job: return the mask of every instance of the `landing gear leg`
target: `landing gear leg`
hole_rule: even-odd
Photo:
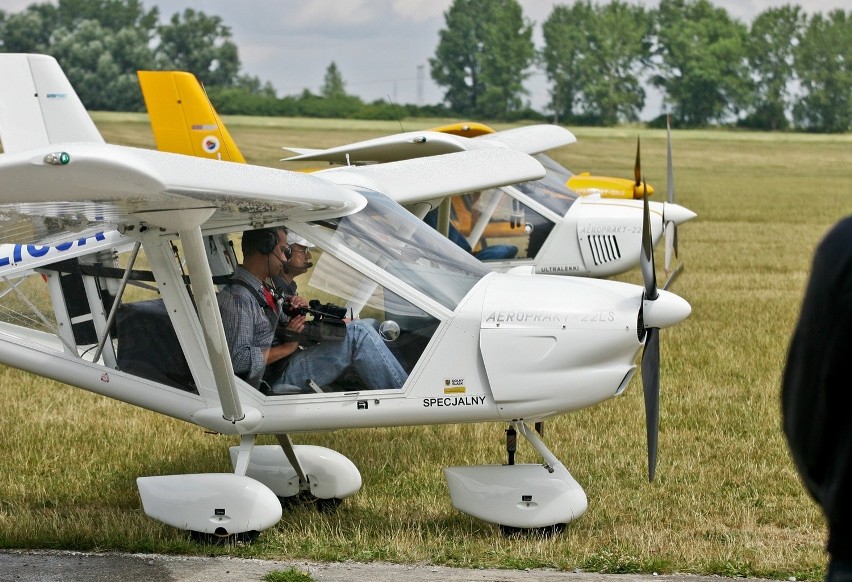
[[[508,459],[507,460],[507,465],[515,465],[515,455],[517,448],[517,430],[511,425],[506,431],[506,447]]]
[[[287,459],[297,474],[299,481],[299,488],[300,492],[306,491],[310,491],[310,485],[303,469],[294,450],[292,440],[288,434],[277,434],[276,437]]]
[[[299,493],[291,497],[280,498],[283,504],[291,504],[296,501],[308,502],[313,503],[318,511],[322,513],[333,513],[342,502],[342,499],[333,497],[326,499],[317,497],[311,493],[311,484],[305,471],[297,456],[291,439],[288,434],[277,434],[276,437],[287,459],[296,473],[299,481]]]

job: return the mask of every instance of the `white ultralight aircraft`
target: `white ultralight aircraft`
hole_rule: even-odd
[[[579,517],[588,506],[585,492],[529,425],[618,396],[633,377],[641,348],[648,432],[649,479],[655,471],[659,404],[659,329],[677,324],[691,313],[687,301],[656,286],[647,205],[642,249],[644,286],[602,280],[535,275],[529,267],[494,273],[383,194],[424,191],[437,197],[542,177],[542,165],[525,154],[505,149],[456,153],[358,168],[313,175],[106,144],[92,127],[67,127],[59,142],[49,130],[27,143],[5,141],[0,161],[0,214],[16,240],[0,240],[43,250],[64,231],[68,242],[115,229],[131,251],[71,245],[54,261],[32,264],[26,257],[0,265],[4,296],[17,298],[31,312],[18,320],[7,310],[0,325],[0,363],[240,438],[230,451],[234,472],[139,477],[137,481],[145,513],[165,523],[207,537],[252,536],[276,524],[282,514],[280,499],[309,494],[332,505],[361,489],[360,472],[345,456],[324,447],[293,445],[289,434],[352,428],[469,422],[509,422],[544,458],[541,464],[479,465],[444,469],[454,507],[466,513],[509,528],[553,528]],[[372,318],[409,376],[402,387],[368,391],[356,375],[309,392],[270,396],[234,375],[216,298],[217,284],[226,284],[236,259],[225,235],[280,224],[318,246],[316,266],[299,292],[343,306],[352,318]],[[13,79],[29,97],[29,104],[0,102],[0,132],[10,110],[34,113],[28,119],[44,130],[48,120],[71,119],[76,107],[68,81],[52,58],[40,55],[0,54],[0,75],[27,70]],[[258,435],[275,435],[279,445],[255,445]],[[142,253],[150,270],[140,270]]]
[[[455,152],[504,148],[530,154],[542,163],[548,173],[541,179],[489,189],[454,198],[452,210],[456,219],[465,224],[459,228],[467,246],[473,249],[495,241],[514,243],[518,253],[513,257],[485,261],[492,269],[503,270],[522,265],[531,265],[536,273],[597,277],[610,277],[639,265],[644,203],[640,200],[603,197],[598,194],[580,195],[567,186],[572,174],[544,152],[573,143],[577,140],[569,130],[555,125],[532,125],[471,137],[431,130],[415,131],[381,137],[322,150],[284,147],[299,154],[281,161],[322,161],[334,164],[356,165],[380,163]],[[666,232],[666,278],[672,275],[672,260],[676,250],[676,227],[695,217],[695,213],[674,202],[670,131],[668,134],[668,198],[666,202],[650,202],[651,235],[654,245]],[[421,218],[433,209],[438,201],[396,200]],[[636,176],[637,189],[641,192],[641,173],[637,141]],[[446,233],[448,213],[437,219],[437,227]]]
[[[543,152],[576,142],[570,130],[554,125],[533,125],[469,137],[450,132],[470,127],[462,123],[440,130],[425,130],[386,136],[324,150],[291,149],[300,154],[284,161],[322,161],[334,164],[357,165],[381,163],[461,151],[506,148],[533,155],[547,170],[544,178],[444,199],[443,209],[452,204],[454,232],[450,233],[449,212],[442,219],[434,217],[442,199],[425,199],[428,193],[389,192],[389,196],[472,252],[490,268],[504,271],[517,266],[532,266],[537,273],[600,277],[616,275],[638,266],[643,215],[641,167],[638,141],[633,181],[591,176],[575,176]],[[245,160],[194,75],[178,71],[138,71],[138,75],[158,149],[216,159]],[[656,243],[666,230],[666,278],[670,277],[677,225],[692,219],[696,214],[675,203],[670,154],[667,203],[650,202],[652,242]],[[584,189],[581,197],[569,187],[578,181]]]

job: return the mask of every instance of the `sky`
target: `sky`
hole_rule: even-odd
[[[444,14],[453,0],[240,0],[141,0],[146,9],[158,6],[162,22],[187,8],[221,17],[224,24],[230,27],[233,41],[238,47],[243,73],[271,82],[279,96],[300,94],[304,88],[318,94],[328,65],[335,61],[349,92],[369,102],[378,99],[421,105],[439,103],[443,96],[442,90],[430,78],[428,60],[435,53],[440,31],[445,25]],[[852,11],[852,0],[711,0],[712,4],[725,10],[734,18],[747,23],[765,9],[791,3],[800,5],[808,12],[826,12],[838,8]],[[571,0],[519,0],[526,18],[534,23],[534,35],[537,45],[541,46],[541,24],[549,17],[554,4],[572,4]],[[535,72],[527,81],[528,99],[534,108],[543,110],[548,100],[546,79],[543,73]],[[648,104],[641,117],[648,120],[660,113],[660,98],[649,91]],[[0,9],[16,13],[34,0],[0,0]],[[630,0],[649,7],[657,6],[659,0]]]

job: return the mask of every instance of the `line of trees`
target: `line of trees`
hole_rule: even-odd
[[[791,126],[818,132],[846,132],[852,127],[852,12],[837,10],[808,17],[797,4],[764,10],[748,27],[705,0],[661,0],[656,10],[617,0],[604,4],[583,0],[555,6],[542,26],[544,48],[536,55],[531,38],[532,26],[523,16],[516,0],[455,0],[445,14],[446,27],[442,30],[435,57],[430,61],[433,80],[444,88],[448,107],[463,114],[508,119],[524,114],[523,83],[534,66],[543,67],[550,85],[550,110],[563,122],[607,125],[636,120],[644,106],[649,85],[660,90],[675,122],[684,128],[729,123],[764,129],[786,129]]]
[[[771,130],[796,129],[820,132],[846,132],[852,127],[852,13],[839,10],[808,16],[797,4],[768,9],[747,26],[705,0],[660,0],[658,8],[648,9],[619,0],[603,4],[585,0],[556,5],[541,27],[545,46],[538,52],[533,44],[533,23],[526,19],[517,0],[455,0],[444,14],[445,22],[430,68],[433,80],[445,90],[443,103],[429,106],[395,105],[380,101],[369,103],[347,93],[340,71],[332,61],[319,94],[304,90],[301,94],[279,98],[270,83],[242,73],[238,50],[221,18],[188,8],[162,23],[157,7],[146,11],[139,0],[61,0],[34,5],[10,15],[0,10],[0,52],[42,52],[56,56],[89,110],[144,111],[135,73],[139,69],[173,69],[190,71],[203,81],[219,112],[258,115],[396,119],[402,116],[460,116],[478,119],[545,119],[544,113],[531,110],[525,83],[537,68],[547,74],[550,96],[548,116],[564,123],[606,125],[638,120],[651,86],[660,91],[675,123],[684,128],[726,123]]]

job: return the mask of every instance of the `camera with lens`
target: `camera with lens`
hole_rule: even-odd
[[[296,307],[289,301],[285,300],[282,306],[282,311],[291,318],[300,315],[311,315],[312,319],[305,321],[304,329],[300,334],[286,329],[285,325],[280,324],[276,334],[282,341],[298,341],[302,344],[312,344],[324,341],[340,341],[344,339],[346,332],[344,319],[347,312],[346,308],[338,306],[332,303],[322,303],[317,299],[309,301],[309,307]]]
[[[305,315],[312,314],[314,320],[322,320],[327,318],[341,320],[345,318],[347,312],[345,307],[341,307],[331,303],[322,304],[319,300],[314,299],[309,301],[309,307],[294,307],[290,301],[286,301],[283,305],[283,311],[290,317],[294,317],[298,315]]]

